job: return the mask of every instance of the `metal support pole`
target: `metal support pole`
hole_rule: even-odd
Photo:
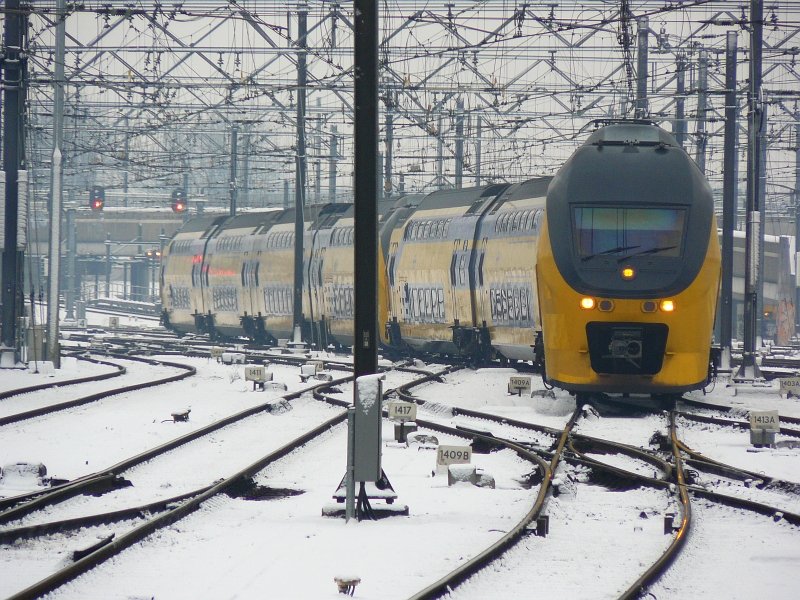
[[[684,53],[679,53],[677,57],[676,68],[676,118],[674,132],[676,140],[682,148],[685,148],[685,143],[687,131],[687,125],[685,117],[685,98],[686,100],[685,90],[686,59]]]
[[[66,318],[69,320],[75,320],[76,280],[76,254],[77,250],[76,235],[76,210],[70,207],[66,212],[67,250],[67,269],[65,302],[66,306]]]
[[[708,55],[707,50],[701,49],[699,54],[698,75],[698,89],[696,139],[696,153],[695,160],[699,169],[704,173],[706,169],[706,148],[707,144],[706,129],[707,107],[708,77]]]
[[[637,22],[638,26],[637,43],[637,89],[635,111],[635,118],[642,119],[646,117],[648,113],[647,84],[648,80],[648,31],[649,25],[647,17],[640,17]]]
[[[301,3],[298,7],[297,68],[296,121],[296,160],[295,199],[294,292],[293,311],[294,341],[300,343],[303,317],[302,306],[303,274],[303,246],[306,175],[305,120],[306,110],[307,62],[307,24],[308,6]]]
[[[481,186],[481,151],[482,119],[480,115],[476,113],[476,137],[475,160],[475,186]]]
[[[463,99],[459,98],[457,102],[455,125],[455,133],[456,137],[455,144],[455,188],[461,188],[462,184],[464,157],[464,106]]]
[[[3,109],[5,118],[3,124],[3,169],[5,173],[5,198],[0,200],[5,202],[5,217],[3,237],[0,247],[2,251],[2,294],[0,298],[2,309],[2,339],[0,345],[0,366],[15,366],[20,358],[20,345],[18,341],[18,318],[22,313],[24,302],[22,274],[23,253],[18,246],[19,190],[19,170],[24,167],[24,142],[23,127],[25,71],[23,39],[26,23],[19,0],[6,0],[5,7],[4,56],[2,61],[3,77]]]
[[[378,250],[377,219],[378,174],[376,157],[378,150],[378,0],[354,0],[354,89],[355,209],[356,221],[354,246],[355,306],[354,377],[377,372],[377,273],[377,254]]]
[[[436,189],[442,189],[444,186],[443,165],[444,143],[442,128],[442,117],[440,113],[437,119],[437,142],[436,177]]]
[[[795,257],[800,251],[800,111],[795,114],[797,122],[795,126],[795,141],[794,145],[795,155],[795,172],[794,195],[795,219]],[[795,313],[797,322],[800,326],[800,287],[796,288],[795,307]]]
[[[283,185],[284,183],[284,191],[283,208],[285,209],[289,207],[290,203],[289,185],[289,181],[288,180],[284,180]]]
[[[767,125],[768,119],[768,107],[765,102],[762,106],[761,122],[762,126],[759,134],[760,140],[759,145],[760,157],[758,167],[758,191],[760,219],[762,224],[766,224],[766,208],[765,204],[766,192]],[[764,269],[759,269],[756,284],[756,295],[757,307],[755,312],[757,326],[756,343],[757,347],[761,347],[763,338],[766,335],[764,313]],[[763,228],[758,240],[758,263],[762,264],[765,248],[764,232]]]
[[[51,170],[50,226],[48,257],[49,263],[47,317],[47,342],[46,357],[56,368],[60,368],[59,332],[59,309],[61,260],[61,217],[63,178],[63,157],[62,152],[63,140],[64,78],[65,35],[65,23],[66,17],[65,0],[57,0],[56,11],[56,30],[54,67],[53,146]]]
[[[128,115],[125,115],[124,120],[125,131],[124,132],[124,154],[125,168],[123,172],[123,206],[128,207],[129,177],[129,141],[130,137],[129,132],[129,119]],[[60,67],[63,73],[63,63]],[[56,69],[58,69],[58,63],[56,63]]]
[[[329,202],[336,203],[337,170],[338,152],[338,146],[337,127],[333,125],[330,136],[330,151],[328,180],[329,196]]]
[[[230,208],[230,216],[236,216],[237,212],[237,198],[238,194],[237,183],[237,156],[238,134],[238,129],[236,125],[231,126],[231,144],[230,167],[229,186]]]
[[[736,165],[738,146],[737,100],[736,93],[737,79],[736,75],[737,45],[737,33],[729,30],[726,41],[725,106],[723,180],[722,264],[722,274],[720,308],[720,342],[723,360],[722,368],[730,369],[730,360],[732,340],[732,326],[733,304],[732,295],[733,273],[733,243],[737,198]]]
[[[321,100],[318,98],[316,102],[317,112],[317,118],[315,132],[315,139],[316,157],[314,162],[315,166],[315,179],[314,188],[315,192],[314,196],[316,205],[322,203],[321,192],[322,194],[321,188],[322,168],[321,164],[322,148],[322,117]]]
[[[760,171],[762,115],[761,105],[762,55],[763,1],[759,0],[750,0],[750,62],[748,100],[747,207],[745,262],[744,327],[744,343],[742,363],[737,375],[740,380],[754,379],[761,376],[756,362],[757,308],[757,285],[760,267],[758,249],[761,236],[759,187],[757,179]]]
[[[388,92],[388,99],[386,105],[385,122],[386,134],[385,138],[384,167],[384,183],[383,188],[385,197],[390,197],[392,193],[393,159],[393,106],[391,92]]]
[[[111,293],[110,287],[111,283],[111,274],[112,270],[111,257],[111,244],[110,233],[107,233],[105,244],[105,264],[106,268],[105,273],[105,296],[110,299]]]
[[[347,522],[355,516],[355,475],[354,471],[355,455],[355,406],[350,406],[347,410],[347,453],[345,483],[345,520]]]

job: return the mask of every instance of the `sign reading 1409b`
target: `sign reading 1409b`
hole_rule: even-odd
[[[439,445],[437,449],[437,465],[464,464],[470,464],[471,460],[472,450],[471,446],[453,446]]]
[[[780,429],[780,424],[778,411],[752,411],[749,413],[750,425],[750,429],[759,429],[778,432]]]

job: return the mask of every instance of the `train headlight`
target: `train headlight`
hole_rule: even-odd
[[[595,302],[594,298],[588,297],[582,297],[580,301],[580,306],[582,309],[589,310],[593,309],[595,306]]]
[[[621,269],[620,274],[623,280],[631,280],[635,278],[636,274],[634,268],[630,266],[626,266]]]
[[[675,305],[674,300],[668,299],[660,301],[660,310],[664,312],[673,312],[675,309]]]

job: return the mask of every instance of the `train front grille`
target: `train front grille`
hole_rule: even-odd
[[[598,373],[609,374],[653,375],[661,371],[668,332],[668,327],[664,324],[640,323],[589,322],[586,326],[586,331],[592,370]]]

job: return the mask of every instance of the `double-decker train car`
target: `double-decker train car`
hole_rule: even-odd
[[[513,184],[497,184],[404,197],[392,205],[380,205],[379,318],[385,327],[383,343],[393,348],[418,352],[455,354],[479,360],[494,358],[539,362],[547,382],[578,394],[621,393],[676,394],[703,386],[709,377],[709,354],[720,276],[720,254],[710,189],[702,174],[670,134],[651,124],[628,122],[605,126],[594,132],[553,178],[544,177]],[[238,217],[191,220],[169,244],[162,265],[162,298],[165,323],[180,331],[197,331],[267,340],[291,336],[293,327],[294,277],[294,210],[287,209]],[[352,345],[354,308],[353,242],[355,223],[353,205],[337,204],[305,208],[302,298],[303,339],[320,347]]]
[[[452,353],[485,359],[495,356],[505,359],[532,360],[538,321],[535,290],[535,251],[538,227],[544,211],[545,195],[549,178],[541,178],[513,185],[501,184],[466,189],[435,192],[429,195],[393,230],[388,252],[389,320],[387,327],[389,343],[394,346],[405,345],[419,351]]]
[[[721,260],[711,189],[697,166],[669,133],[653,125],[638,123],[611,124],[594,132],[561,168],[549,186],[545,219],[538,245],[537,276],[547,381],[579,395],[597,393],[632,393],[675,395],[705,386],[709,375],[710,350],[721,271]]]

